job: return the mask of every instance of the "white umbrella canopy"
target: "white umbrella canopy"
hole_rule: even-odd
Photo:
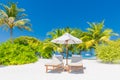
[[[51,42],[59,44],[77,44],[82,43],[82,40],[79,39],[73,36],[68,33],[65,33],[65,34],[51,41]]]
[[[59,44],[66,44],[66,55],[67,53],[66,60],[66,65],[68,65],[68,44],[77,44],[82,43],[82,40],[79,39],[75,37],[68,33],[66,33],[61,36],[51,41],[51,42]]]

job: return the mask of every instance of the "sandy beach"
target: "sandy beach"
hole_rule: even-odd
[[[45,68],[44,64],[51,61],[50,59],[40,59],[35,63],[28,64],[22,65],[6,66],[0,66],[0,80],[119,80],[120,78],[119,76],[120,72],[120,65],[118,64],[106,64],[100,63],[95,60],[83,60],[84,68],[84,73],[83,73],[80,71],[75,72],[75,71],[70,73],[66,72],[49,71],[48,73],[45,72]]]

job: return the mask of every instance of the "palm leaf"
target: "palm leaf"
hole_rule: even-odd
[[[21,30],[24,29],[30,31],[31,31],[31,30],[30,26],[31,28],[31,24],[30,24],[28,19],[21,19],[23,20],[19,20],[15,22],[14,21],[14,26],[19,27],[17,28]]]
[[[0,18],[8,18],[8,15],[6,14],[7,13],[2,10],[0,10]]]
[[[0,5],[4,7],[2,8],[4,8],[7,15],[9,16],[10,14],[10,9],[7,5],[1,4]]]
[[[22,26],[29,22],[29,19],[23,19],[21,20],[17,20],[15,23],[14,21],[14,26]]]
[[[2,17],[0,20],[0,25],[1,27],[4,23],[4,19]]]
[[[19,15],[18,13],[18,17],[17,15],[16,20],[18,20],[22,19],[28,15],[24,13],[21,14]]]

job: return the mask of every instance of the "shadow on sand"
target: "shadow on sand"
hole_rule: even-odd
[[[6,67],[7,66],[1,65],[0,64],[0,68]]]
[[[70,72],[67,73],[74,74],[84,74],[84,69],[87,69],[86,68],[85,66],[83,69],[73,70]],[[58,73],[59,74],[63,72],[67,72],[68,71],[63,71],[63,69],[57,70],[59,69],[54,69],[56,70],[51,70],[47,72],[50,73],[56,73],[54,74]]]
[[[63,69],[58,69],[60,70],[56,69],[55,70],[51,70],[46,73],[56,73],[54,74],[58,73],[58,74],[63,72]]]
[[[84,74],[84,69],[86,69],[86,67],[83,67],[83,69],[73,70],[69,73],[71,74]]]

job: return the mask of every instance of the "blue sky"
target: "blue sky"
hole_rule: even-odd
[[[103,20],[105,20],[105,27],[103,28],[108,28],[113,29],[113,31],[120,34],[120,1],[118,0],[28,0],[30,1],[24,0],[8,0],[10,1],[19,2],[18,7],[24,8],[26,9],[25,13],[29,15],[27,17],[31,20],[32,26],[33,31],[32,32],[24,31],[20,31],[16,29],[14,29],[14,33],[13,36],[16,37],[27,35],[28,36],[33,36],[37,38],[42,40],[46,38],[46,33],[50,31],[57,28],[63,28],[67,26],[71,27],[72,28],[80,28],[81,30],[85,30],[85,29],[90,26],[86,23],[89,22],[99,22]],[[9,39],[9,31],[4,31],[1,27],[0,29],[0,42],[4,41],[8,39]],[[6,3],[7,0],[1,0],[2,3]]]

